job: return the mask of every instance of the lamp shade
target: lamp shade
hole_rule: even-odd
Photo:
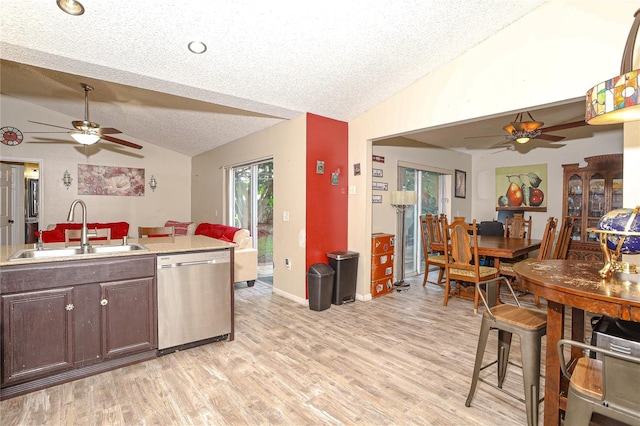
[[[82,132],[75,132],[70,135],[79,143],[85,145],[89,145],[97,143],[100,139],[100,135],[93,133],[86,132],[88,133]]]
[[[640,27],[640,8],[634,13],[635,18],[628,36],[623,54],[620,75],[598,84],[589,90],[586,95],[586,112],[585,117],[588,124],[595,125],[606,125],[640,120],[640,110],[638,90],[640,69],[633,70],[633,52],[638,31]]]
[[[640,105],[638,97],[639,78],[640,70],[635,70],[602,82],[595,86],[587,92],[586,103],[586,119],[589,124],[594,125],[605,125],[640,120]]]
[[[391,205],[402,205],[400,206],[415,205],[417,202],[417,196],[415,191],[390,191],[391,201]]]

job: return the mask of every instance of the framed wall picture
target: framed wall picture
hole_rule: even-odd
[[[374,190],[378,190],[387,191],[388,189],[388,183],[384,182],[373,182],[372,185],[372,189]]]
[[[460,198],[466,198],[466,173],[467,172],[455,169],[455,197]]]
[[[536,164],[532,165],[503,167],[496,168],[496,210],[536,211],[547,212],[547,164]]]

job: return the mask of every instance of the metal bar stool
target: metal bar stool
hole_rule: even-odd
[[[590,424],[593,413],[597,413],[624,423],[632,425],[640,424],[640,397],[638,393],[638,383],[640,379],[640,358],[627,353],[618,352],[569,340],[561,339],[557,345],[562,372],[570,381],[564,426],[576,426]],[[563,349],[565,345],[574,346],[597,354],[597,359],[586,357],[579,357],[571,374],[569,371]]]
[[[517,305],[507,304],[497,304],[499,288],[498,282],[491,282],[486,284],[487,298],[483,295],[478,284],[476,290],[486,308],[482,320],[471,386],[465,405],[470,407],[478,382],[481,381],[525,403],[527,416],[527,425],[532,426],[537,425],[540,399],[540,375],[541,341],[546,332],[546,313],[522,307],[519,302],[508,280],[502,277]],[[524,388],[524,400],[502,388],[509,362],[509,353],[513,333],[518,335],[520,340]],[[498,330],[498,351],[497,360],[483,366],[482,362],[489,334],[492,329]],[[480,372],[484,369],[497,363],[498,385],[479,377]]]

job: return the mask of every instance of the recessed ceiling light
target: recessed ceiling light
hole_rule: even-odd
[[[201,54],[204,53],[207,49],[207,47],[203,42],[193,41],[188,44],[188,49],[193,53],[197,54]]]
[[[57,0],[58,7],[66,13],[76,16],[84,14],[84,8],[82,4],[77,1],[73,0]]]

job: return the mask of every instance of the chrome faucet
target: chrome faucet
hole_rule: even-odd
[[[81,200],[77,199],[72,202],[68,215],[67,220],[69,222],[74,221],[74,210],[77,204],[80,204],[82,209],[82,219],[81,238],[81,242],[80,246],[82,250],[87,250],[90,246],[88,236],[87,219],[86,204]]]

